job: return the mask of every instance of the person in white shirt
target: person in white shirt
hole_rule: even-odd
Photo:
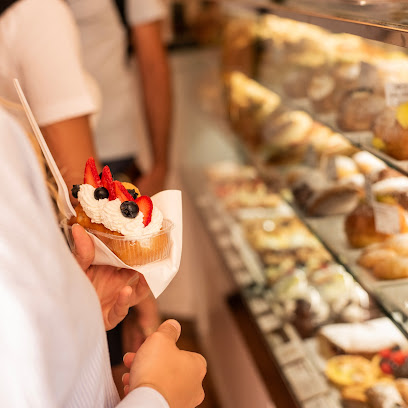
[[[163,323],[155,334],[150,336],[136,354],[127,353],[125,361],[131,372],[124,377],[126,397],[120,402],[110,369],[105,330],[123,317],[128,307],[142,297],[145,290],[145,282],[143,278],[130,290],[126,283],[133,272],[105,266],[90,266],[94,253],[92,241],[82,227],[75,225],[73,231],[76,247],[76,260],[71,253],[60,229],[38,160],[24,130],[0,107],[0,188],[3,193],[0,197],[0,318],[4,329],[0,338],[0,407],[34,408],[77,407],[193,408],[200,404],[204,397],[202,381],[206,371],[206,363],[202,356],[179,350],[175,344],[180,333],[180,325],[174,319]],[[112,288],[119,294],[117,301],[106,301],[115,297]]]
[[[126,34],[112,0],[13,0],[2,2],[0,21],[0,95],[12,101],[18,101],[11,78],[19,79],[43,133],[69,188],[74,184],[82,183],[83,165],[90,156],[96,157],[89,118],[99,111],[100,120],[95,129],[97,150],[104,161],[111,162],[120,159],[139,156],[143,169],[147,168],[148,156],[142,148],[146,143],[147,127],[152,135],[155,164],[138,185],[144,194],[161,189],[167,167],[167,150],[170,116],[170,95],[167,63],[159,33],[159,21],[165,11],[158,0],[129,2],[129,16],[137,26],[135,37],[138,44],[139,61],[144,78],[143,85],[149,126],[145,125],[140,93],[137,88],[136,74],[126,62]],[[139,322],[147,334],[151,327],[156,328],[160,321],[154,299],[150,297],[138,307],[145,312]],[[100,90],[82,65],[82,55],[88,68],[97,80]],[[115,362],[122,362],[120,348]],[[81,41],[85,51],[81,54]]]
[[[163,189],[168,166],[168,156],[171,120],[171,90],[169,65],[161,34],[161,25],[166,13],[165,0],[123,0],[126,21],[130,29],[129,37],[134,50],[130,59],[128,55],[128,35],[114,0],[67,0],[79,29],[81,39],[82,53],[85,68],[96,80],[101,91],[102,99],[101,114],[94,131],[95,146],[99,159],[110,166],[114,173],[129,173],[130,181],[134,182],[138,175],[136,167],[140,169],[143,176],[137,179],[137,185],[142,192],[150,196]]]

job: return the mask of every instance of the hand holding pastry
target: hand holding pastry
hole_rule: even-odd
[[[176,346],[181,330],[180,324],[174,320],[168,320],[161,325],[157,331],[147,338],[137,353],[127,353],[124,357],[124,363],[130,369],[130,373],[124,375],[122,379],[124,384],[126,394],[136,388],[145,386],[155,389],[162,394],[171,408],[193,408],[201,404],[204,398],[204,392],[202,386],[202,382],[206,372],[206,361],[202,356],[196,353],[181,350]]]
[[[74,225],[72,231],[76,251],[75,256],[79,264],[89,278],[95,289],[100,300],[105,328],[107,330],[114,328],[127,314],[130,307],[135,305],[142,301],[150,294],[150,290],[143,276],[136,271],[128,269],[119,269],[115,267],[102,265],[91,265],[94,258],[95,252],[93,241],[83,228],[79,225]]]
[[[153,168],[150,172],[136,180],[136,183],[141,191],[143,191],[147,195],[151,196],[163,190],[164,190],[167,171],[166,166],[157,165],[153,167]]]

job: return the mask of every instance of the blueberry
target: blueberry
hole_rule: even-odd
[[[71,190],[72,196],[77,199],[78,199],[78,193],[80,189],[80,185],[76,184],[75,186],[74,184]]]
[[[121,204],[120,208],[123,216],[127,218],[135,218],[139,212],[139,208],[137,204],[135,202],[131,201],[126,201]]]
[[[102,179],[102,172],[99,173],[99,178]]]
[[[127,190],[134,199],[136,199],[138,197],[138,193],[136,193],[135,189],[127,189]]]
[[[95,189],[94,193],[94,197],[97,201],[98,200],[104,199],[109,197],[109,193],[107,189],[104,187],[99,187]]]

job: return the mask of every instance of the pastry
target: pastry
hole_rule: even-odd
[[[382,242],[391,236],[380,232],[376,231],[374,212],[373,207],[365,202],[360,202],[354,210],[346,216],[344,227],[349,244],[355,248],[362,248],[377,242]],[[398,209],[400,217],[400,225],[402,233],[408,232],[408,225],[405,212],[400,206],[396,206]]]
[[[385,203],[394,204],[398,204],[407,210],[408,208],[408,178],[400,175],[398,176],[384,179],[372,184],[372,192],[375,197],[377,201]]]
[[[170,242],[169,235],[172,225],[170,221],[164,220],[161,212],[152,202],[149,196],[141,196],[139,190],[132,185],[113,180],[109,167],[105,165],[100,178],[95,165],[94,158],[89,158],[86,164],[83,184],[74,186],[72,190],[73,196],[78,199],[79,203],[76,208],[77,216],[69,219],[69,226],[78,223],[98,237],[102,241],[124,262],[131,266],[141,265],[164,258],[168,255],[170,248]]]
[[[312,79],[308,88],[308,96],[317,112],[329,112],[335,109],[333,94],[336,85],[335,80],[331,75],[325,74],[316,74]]]
[[[366,393],[367,397],[370,407],[375,408],[406,408],[407,406],[403,400],[397,389],[395,385],[388,383],[378,383],[367,389]]]
[[[391,348],[395,346],[406,344],[406,339],[391,321],[384,316],[379,318],[359,323],[339,323],[327,325],[319,329],[319,340],[323,340],[335,346],[335,348],[343,353],[350,354],[357,354],[371,357],[382,350]],[[377,377],[384,374],[381,370],[377,370]],[[374,364],[378,369],[380,360]]]
[[[383,151],[392,157],[399,160],[404,160],[408,159],[408,128],[402,126],[397,119],[397,110],[394,108],[387,108],[378,116],[374,123],[373,129],[374,135],[373,142],[373,146]]]
[[[385,108],[385,100],[382,96],[374,94],[368,90],[357,90],[352,92],[343,99],[340,105],[337,119],[338,125],[342,130],[349,131],[357,131],[370,130],[372,127],[377,117]]]
[[[367,388],[360,386],[347,386],[341,389],[342,406],[345,408],[367,408],[367,397],[365,392]]]
[[[264,160],[271,163],[281,164],[299,161],[303,158],[307,148],[314,122],[312,118],[307,113],[300,111],[289,111],[281,114],[265,122],[262,131],[262,137],[264,141],[264,146],[262,147],[261,154]]]
[[[330,381],[339,386],[349,386],[353,385],[368,386],[376,380],[372,369],[371,361],[361,356],[349,355],[341,355],[339,356],[335,356],[328,360],[325,372]]]
[[[366,151],[359,151],[352,156],[352,158],[357,165],[360,171],[365,175],[380,172],[387,168],[384,162],[376,157],[372,154]]]

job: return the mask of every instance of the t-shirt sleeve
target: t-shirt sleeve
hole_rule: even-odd
[[[82,65],[79,34],[73,17],[68,7],[63,1],[47,0],[26,0],[16,4],[11,12],[15,13],[14,19],[16,26],[14,34],[15,54],[18,58],[17,62],[20,82],[39,125],[45,125],[95,112],[97,108],[95,100],[92,95],[92,89],[94,85],[90,77],[85,71]]]
[[[164,398],[160,393],[153,389],[148,387],[140,387],[130,392],[117,406],[117,408],[155,408],[169,408],[168,404]]]
[[[165,4],[163,0],[126,0],[125,5],[126,18],[130,26],[149,23],[154,21],[163,20],[167,13]]]

